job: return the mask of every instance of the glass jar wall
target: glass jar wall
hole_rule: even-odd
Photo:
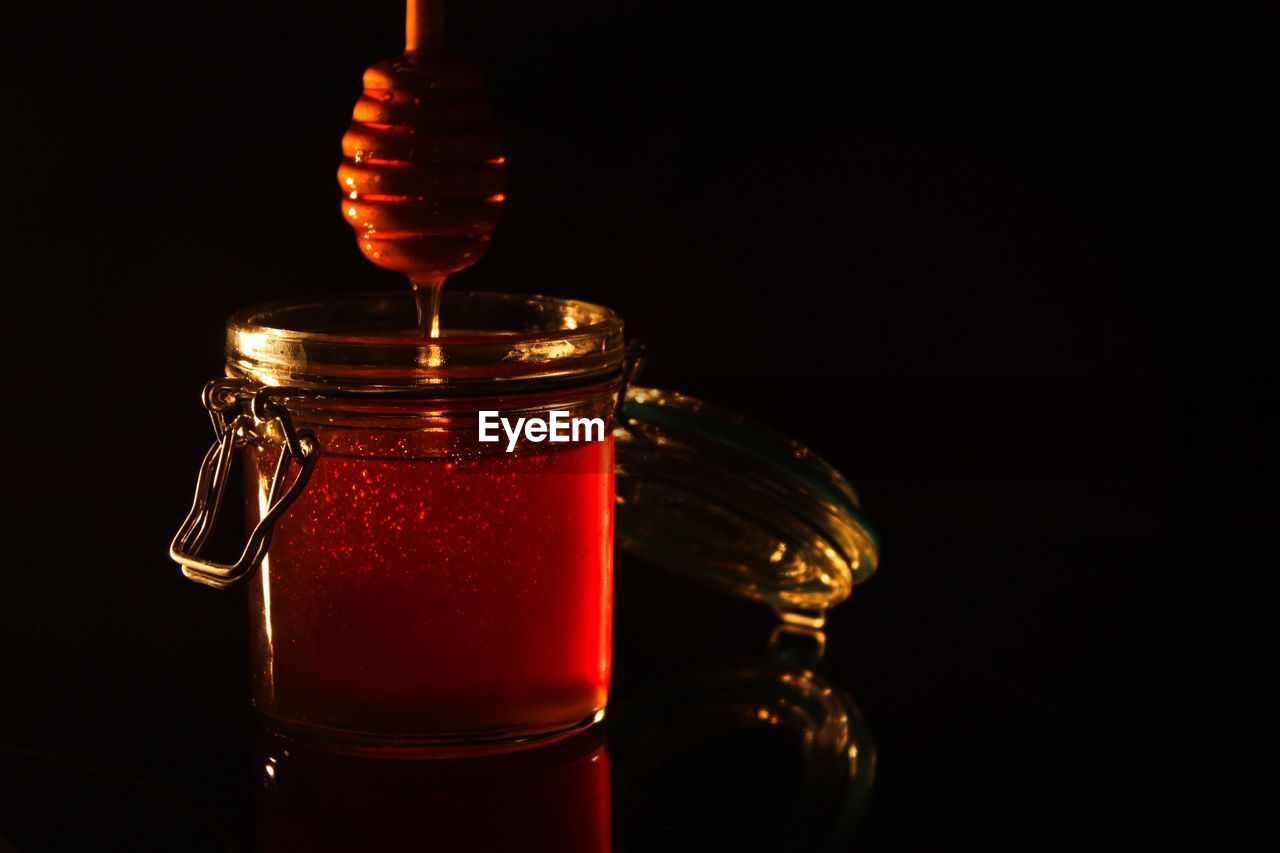
[[[410,295],[375,295],[279,304],[240,313],[228,325],[228,375],[253,387],[285,386],[279,397],[297,429],[313,432],[320,450],[308,483],[274,527],[270,547],[250,588],[253,703],[274,724],[292,733],[365,747],[505,744],[572,731],[598,718],[606,705],[610,666],[614,476],[612,421],[621,383],[622,327],[612,311],[583,303],[530,296],[446,293],[441,338],[417,338]],[[499,429],[499,441],[480,441],[479,411],[493,411],[510,420],[545,416],[552,410],[601,423],[556,444],[526,432],[513,441]],[[266,514],[280,447],[266,440],[250,447],[245,458],[250,522]]]

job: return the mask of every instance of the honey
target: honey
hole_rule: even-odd
[[[277,525],[269,555],[250,591],[254,703],[279,724],[333,739],[350,732],[410,740],[477,740],[560,732],[592,720],[605,706],[610,670],[612,607],[613,439],[464,457],[402,458],[367,455],[367,436],[352,430],[339,435],[319,432],[325,450],[304,494]],[[267,483],[275,466],[274,452],[250,456],[254,483]]]

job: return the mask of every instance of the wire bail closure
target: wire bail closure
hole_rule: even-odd
[[[170,558],[180,565],[185,577],[213,588],[226,588],[248,577],[261,563],[268,550],[275,524],[305,487],[319,454],[319,442],[313,431],[296,429],[280,397],[301,393],[286,387],[267,387],[252,391],[242,380],[226,378],[209,381],[202,392],[202,402],[209,413],[216,437],[201,463],[192,507],[170,546]],[[267,500],[268,509],[252,531],[238,561],[229,565],[199,557],[216,524],[236,449],[266,443],[277,444],[282,448]],[[298,465],[298,474],[286,489],[285,483],[294,462]]]
[[[261,563],[268,551],[275,524],[305,488],[321,450],[315,432],[296,429],[281,398],[305,396],[312,392],[285,386],[268,386],[255,389],[242,379],[223,378],[210,381],[203,390],[202,401],[210,416],[216,437],[201,463],[192,507],[170,546],[170,558],[181,566],[185,577],[213,588],[227,588],[248,577]],[[226,565],[200,556],[217,522],[236,449],[266,443],[280,445],[281,453],[268,495],[267,510],[253,530],[237,562]],[[643,347],[633,340],[627,348],[618,398],[620,404],[638,372],[643,356]],[[347,392],[333,391],[332,396],[372,397],[397,395],[383,391]],[[294,462],[299,470],[292,483],[285,487]]]

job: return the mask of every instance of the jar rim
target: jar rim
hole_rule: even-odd
[[[229,317],[226,328],[227,373],[267,385],[309,388],[409,388],[599,376],[619,370],[625,354],[622,320],[612,309],[586,302],[543,295],[445,290],[442,301],[440,338],[422,338],[418,332],[413,294],[407,289],[400,292],[345,293],[280,300],[244,308]]]

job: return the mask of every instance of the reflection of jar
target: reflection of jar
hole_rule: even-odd
[[[187,576],[215,587],[250,580],[254,703],[277,726],[294,734],[366,748],[506,743],[565,733],[601,717],[610,676],[615,439],[621,543],[650,561],[687,572],[776,608],[788,630],[820,630],[825,612],[875,569],[876,545],[856,515],[857,499],[843,477],[806,449],[725,411],[679,395],[631,387],[618,405],[625,367],[621,320],[606,308],[548,297],[445,293],[441,338],[419,338],[408,293],[282,303],[236,314],[228,325],[227,379],[212,382],[204,394],[218,437],[204,461],[193,508],[170,549]],[[200,557],[214,524],[236,449],[246,450],[249,517],[257,522],[237,563],[217,564]],[[521,417],[551,423],[563,412],[562,441],[516,425]],[[481,411],[506,420],[495,441],[482,441]]]
[[[610,771],[608,750],[598,730],[591,730],[543,748],[499,755],[430,761],[405,761],[329,750],[304,742],[265,734],[256,749],[261,784],[255,795],[254,849],[268,853],[327,850],[395,851],[400,850],[463,851],[470,853],[497,853],[501,851],[555,851],[559,853],[607,853],[610,849]]]

